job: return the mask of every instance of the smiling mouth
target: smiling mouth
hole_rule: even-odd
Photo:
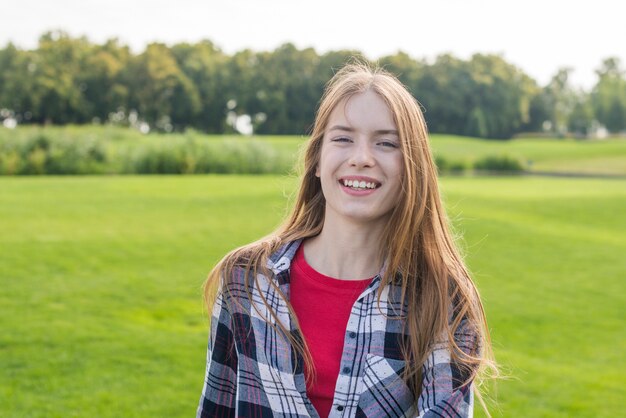
[[[343,186],[348,187],[354,190],[369,190],[379,188],[380,184],[373,182],[368,182],[361,180],[362,181],[356,180],[350,180],[345,179],[339,181]]]

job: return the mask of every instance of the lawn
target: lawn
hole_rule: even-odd
[[[552,139],[544,138],[520,138],[507,141],[490,140],[442,135],[432,135],[432,146],[435,154],[439,154],[452,161],[459,161],[472,162],[481,157],[497,155],[507,155],[523,162],[528,170],[543,172],[598,174],[609,174],[626,175],[626,139],[618,138],[599,140]]]
[[[0,416],[8,417],[193,417],[202,386],[208,325],[201,299],[201,284],[212,265],[229,249],[257,238],[275,228],[284,212],[285,201],[296,181],[278,176],[74,176],[66,177],[0,177],[0,329]],[[622,215],[626,200],[626,179],[591,179],[450,177],[442,180],[445,201],[484,299],[498,361],[510,377],[497,384],[497,406],[492,407],[494,417],[612,417],[620,415],[626,395],[625,331],[626,218]]]

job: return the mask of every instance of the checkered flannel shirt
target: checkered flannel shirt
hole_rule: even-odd
[[[278,318],[296,338],[302,338],[290,317],[286,303],[269,284],[268,280],[274,280],[287,298],[289,297],[289,267],[300,242],[293,242],[285,245],[269,258],[269,267],[274,272],[273,277],[259,276],[261,285],[252,287],[252,301],[247,298],[243,285],[246,275],[243,271],[237,271],[230,289],[233,298],[237,298],[239,303],[233,303],[220,291],[213,308],[205,380],[196,418],[221,417],[320,417],[307,397],[302,358],[296,358],[287,340],[276,332],[262,317],[271,318],[260,296],[264,295],[269,305],[277,314]],[[379,306],[376,295],[381,280],[379,273],[363,292],[352,307],[343,344],[343,352],[330,417],[472,417],[473,397],[470,385],[456,387],[465,377],[450,359],[450,355],[444,344],[436,345],[423,368],[423,386],[415,409],[414,395],[400,377],[405,365],[399,343],[404,337],[401,320],[394,319],[404,312],[403,306],[397,302],[400,288],[392,284],[383,289]],[[457,342],[463,349],[476,339],[461,329],[454,335]],[[253,308],[252,304],[256,305],[262,315]]]

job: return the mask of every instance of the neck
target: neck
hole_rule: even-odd
[[[381,240],[384,227],[382,223],[373,226],[369,224],[365,225],[342,222],[335,222],[327,218],[320,234],[307,240],[304,244],[304,252],[307,263],[317,271],[328,276],[345,280],[357,280],[371,278],[380,272],[384,260],[381,255],[382,244]]]

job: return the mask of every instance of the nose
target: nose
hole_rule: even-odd
[[[359,167],[371,167],[375,165],[375,159],[370,146],[369,141],[357,141],[353,148],[353,152],[350,157],[349,161],[352,166]]]

